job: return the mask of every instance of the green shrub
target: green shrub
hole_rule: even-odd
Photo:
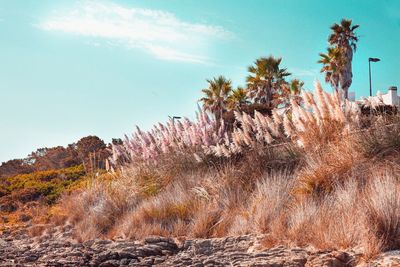
[[[11,195],[16,200],[23,202],[23,203],[39,199],[43,199],[46,204],[53,204],[65,190],[68,190],[81,182],[86,176],[83,165],[73,167],[57,170],[51,170],[35,172],[28,174],[22,174],[6,178],[0,186],[0,196]]]

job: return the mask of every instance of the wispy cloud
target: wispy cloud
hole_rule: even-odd
[[[53,11],[51,15],[39,23],[38,27],[44,30],[51,31],[57,31],[84,36],[95,39],[93,43],[100,44],[99,40],[103,39],[114,42],[116,44],[128,48],[141,49],[160,59],[198,63],[207,63],[209,60],[207,52],[216,40],[223,40],[231,38],[233,34],[219,26],[186,22],[179,19],[173,14],[168,12],[158,10],[135,8],[130,8],[107,2],[84,2],[70,10],[61,10]]]
[[[318,69],[306,69],[296,68],[292,68],[289,70],[293,75],[297,76],[306,77],[304,76],[311,77],[317,77],[319,74],[320,73]]]

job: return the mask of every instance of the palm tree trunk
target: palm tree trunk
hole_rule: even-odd
[[[272,90],[271,86],[272,87],[270,83],[268,82],[265,86],[264,90],[265,90],[266,99],[265,103],[267,107],[267,108],[271,108],[272,104]]]
[[[344,91],[345,95],[345,99],[348,99],[348,91],[352,83],[352,62],[353,52],[351,47],[348,43],[344,49],[345,56],[346,60],[343,70],[340,76],[340,82],[341,86]]]

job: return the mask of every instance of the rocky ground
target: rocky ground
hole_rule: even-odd
[[[372,263],[360,263],[361,256],[351,251],[317,251],[310,248],[286,248],[281,246],[263,250],[260,244],[262,237],[248,235],[244,236],[208,239],[187,240],[180,242],[172,239],[159,237],[150,237],[142,241],[114,240],[92,240],[80,243],[71,238],[72,234],[72,228],[67,226],[51,232],[47,231],[43,235],[31,238],[24,230],[16,234],[4,232],[0,235],[0,266],[133,266],[260,266],[323,266],[327,267],[354,266],[400,266],[400,252],[396,251],[384,254]]]

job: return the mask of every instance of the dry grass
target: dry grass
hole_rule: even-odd
[[[225,152],[229,157],[217,157],[210,155],[197,162],[193,156],[193,150],[181,150],[177,153],[159,155],[155,163],[133,162],[122,167],[113,179],[96,179],[83,191],[65,197],[61,204],[80,239],[89,239],[97,237],[119,237],[139,239],[149,235],[196,237],[216,237],[252,233],[266,233],[265,246],[272,246],[278,244],[312,246],[325,249],[361,248],[367,257],[371,257],[382,251],[400,248],[400,196],[396,193],[400,188],[400,164],[397,151],[400,147],[400,127],[396,124],[389,127],[384,125],[400,122],[399,117],[369,119],[369,128],[357,128],[357,120],[348,117],[358,113],[350,110],[341,112],[341,101],[318,90],[315,99],[308,98],[308,104],[318,114],[313,114],[308,110],[297,107],[293,110],[292,118],[286,117],[286,123],[292,124],[277,128],[273,120],[245,117],[241,120],[247,124],[246,129],[237,130],[236,148],[241,149],[240,153]],[[242,136],[262,131],[278,135],[285,127],[291,131],[289,139],[283,138],[287,144],[272,145],[260,137]],[[212,151],[216,149],[223,154],[223,145],[211,147]],[[229,137],[224,140],[226,148],[232,148]],[[275,118],[276,123],[283,118]]]
[[[334,179],[329,181],[329,189],[318,194],[310,193],[298,195],[296,189],[303,186],[299,179],[304,166],[299,165],[300,169],[275,171],[263,175],[253,182],[244,183],[246,173],[229,165],[223,170],[201,171],[176,177],[169,184],[153,195],[143,195],[138,185],[127,186],[129,178],[118,178],[119,184],[112,184],[93,183],[88,190],[64,200],[64,208],[68,209],[71,223],[75,224],[76,231],[81,239],[90,239],[96,237],[121,237],[135,239],[140,239],[150,235],[198,237],[203,238],[252,233],[267,233],[266,246],[281,244],[311,245],[323,249],[338,249],[362,247],[368,257],[384,250],[399,248],[400,228],[400,198],[396,192],[400,189],[399,172],[391,166],[390,173],[382,174],[382,170],[365,172],[363,177],[357,176],[357,168],[350,164],[352,171],[345,167],[346,172],[334,169],[333,173],[342,174],[341,179]],[[328,179],[336,177],[326,173]],[[364,162],[363,167],[369,166]],[[370,169],[375,165],[369,164]],[[126,179],[125,184],[120,181]]]
[[[116,234],[130,238],[142,238],[149,235],[173,235],[177,236],[184,235],[187,231],[187,227],[193,214],[196,213],[197,207],[197,201],[191,193],[188,186],[181,183],[174,183],[169,186],[162,192],[156,196],[143,200],[136,208],[129,211],[121,221],[117,228],[121,228]]]
[[[288,205],[293,201],[290,193],[292,191],[294,184],[293,173],[282,172],[284,173],[276,173],[271,175],[267,175],[257,183],[257,186],[250,199],[250,203],[249,208],[251,221],[249,221],[249,225],[253,227],[253,232],[260,232],[264,233],[271,232],[272,229],[276,227],[274,223],[288,207]]]
[[[328,143],[321,149],[309,151],[304,157],[304,166],[298,171],[297,176],[298,184],[294,190],[297,195],[309,194],[318,196],[327,194],[332,190],[335,184],[345,181],[352,175],[352,171],[357,165],[362,163],[364,159],[357,147],[358,145],[356,139],[352,136],[348,136],[347,138],[342,140]]]
[[[385,175],[376,177],[367,185],[365,195],[367,196],[364,199],[366,210],[366,219],[376,240],[379,241],[382,250],[398,249],[400,246],[400,197],[399,193],[400,185],[398,178],[387,174]]]
[[[85,190],[81,191],[77,191],[72,194],[65,196],[62,200],[62,213],[68,214],[68,220],[75,225],[79,238],[85,240],[107,235],[119,218],[132,206],[137,204],[139,196],[138,192],[133,184],[123,178],[116,180],[101,179],[101,177],[90,182]]]

